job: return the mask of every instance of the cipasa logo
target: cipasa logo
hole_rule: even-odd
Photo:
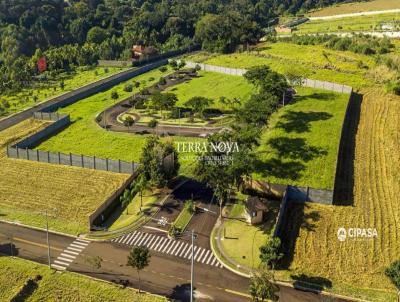
[[[377,228],[348,228],[340,227],[337,232],[337,236],[339,241],[343,242],[347,240],[348,239],[354,239],[358,240],[363,239],[373,239],[378,237],[378,233],[376,229]]]

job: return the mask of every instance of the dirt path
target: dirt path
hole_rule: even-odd
[[[382,14],[393,13],[400,13],[400,9],[392,9],[390,10],[381,10],[362,12],[352,13],[344,14],[340,14],[328,16],[314,17],[310,17],[308,18],[312,21],[317,20],[324,20],[337,19],[344,18],[361,16],[372,15]]]

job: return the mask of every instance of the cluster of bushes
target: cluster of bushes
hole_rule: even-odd
[[[364,55],[383,54],[388,53],[394,46],[388,38],[380,38],[374,37],[367,35],[357,35],[350,37],[340,37],[336,35],[330,35],[327,34],[323,35],[305,35],[300,36],[294,35],[291,37],[284,38],[283,40],[295,43],[301,45],[316,45],[323,44],[327,47],[334,50],[347,51],[351,51],[355,53],[366,54]]]

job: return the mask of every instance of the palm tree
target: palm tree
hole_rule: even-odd
[[[140,193],[140,212],[142,211],[143,201],[143,192],[151,188],[151,185],[149,181],[145,178],[143,174],[141,174],[135,183],[134,189],[135,191]]]

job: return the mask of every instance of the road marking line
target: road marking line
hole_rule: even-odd
[[[146,233],[142,236],[141,240],[136,244],[139,246],[141,246],[143,242],[144,242],[148,235],[148,233]]]
[[[196,251],[196,252],[194,257],[195,261],[199,253],[202,249],[200,246]]]
[[[252,298],[250,295],[240,292],[228,289],[225,289],[226,292],[237,295],[249,298]]]
[[[186,258],[191,259],[195,255],[198,249],[197,245],[196,247],[195,245],[192,252],[192,248],[189,249],[188,257]]]
[[[206,253],[206,249],[203,249],[199,256],[198,255],[197,261],[200,262],[202,257],[204,253],[205,251]]]
[[[130,234],[124,235],[124,240],[120,243],[124,244],[128,244],[127,243],[130,239],[132,235],[133,237],[133,235],[131,232]]]
[[[163,238],[162,241],[162,243],[157,250],[157,251],[161,252],[161,251],[164,247],[167,243],[168,244],[169,239],[167,238]]]
[[[36,246],[46,248],[47,250],[48,246],[46,244],[42,244],[34,242],[20,238],[16,237],[14,237],[13,240],[16,241],[22,242],[25,243]],[[58,248],[51,246],[51,249],[54,250],[59,251],[63,251],[63,249]]]
[[[183,242],[181,240],[179,243],[178,241],[178,245],[177,243],[175,247],[171,252],[171,255],[175,255],[175,251],[179,251],[178,246],[180,247],[181,246]]]
[[[67,253],[75,255],[79,255],[79,253],[72,251],[71,251],[67,249],[63,251],[63,253]]]
[[[89,244],[91,242],[89,241],[84,239],[78,238],[76,240],[81,242]]]
[[[80,250],[78,251],[82,251],[84,248],[80,246],[73,243],[72,244],[71,242],[70,247],[74,247],[75,248]]]
[[[58,269],[59,270],[66,270],[66,268],[65,267],[54,264],[51,264],[51,267],[54,268]]]
[[[154,236],[155,238],[153,242],[151,244],[149,248],[154,249],[155,249],[155,248],[158,244],[159,240],[159,237],[158,236]]]
[[[61,253],[60,256],[71,258],[75,259],[77,257],[75,256],[70,255],[63,253]],[[78,254],[77,252],[76,254]]]
[[[210,265],[214,266],[214,265],[217,260],[214,256],[212,263]]]
[[[152,236],[152,237],[149,243],[148,244],[148,248],[151,249],[151,247],[154,243],[154,239],[155,240],[157,236]]]
[[[76,241],[75,239],[74,244],[80,245],[86,247],[87,247],[89,243],[81,242],[77,240]]]
[[[154,250],[158,251],[158,248],[163,241],[164,243],[164,239],[166,238],[163,238],[159,237],[159,240],[157,240],[158,243],[157,244],[154,249]]]
[[[133,242],[139,238],[140,238],[141,234],[141,233],[135,231],[133,234],[134,234],[129,240],[127,243],[127,245],[133,245]]]
[[[70,262],[73,262],[73,260],[68,258],[60,257],[60,256],[56,259],[58,260]]]
[[[182,244],[179,248],[179,250],[174,254],[179,257],[184,253],[184,252],[187,246],[187,243],[186,242],[182,242]]]
[[[205,263],[207,264],[211,264],[210,261],[214,258],[212,257],[214,256],[212,252],[209,257],[207,262]]]
[[[188,244],[186,242],[182,250],[181,249],[181,253],[179,253],[178,257],[180,257],[184,256],[184,255],[186,251],[188,246],[191,246]]]
[[[204,263],[205,259],[206,260],[208,253],[209,255],[210,250],[206,250],[206,253],[205,253],[203,258],[201,260],[201,255],[200,258],[199,262]]]
[[[149,226],[143,226],[143,228],[145,228],[158,231],[165,233],[168,233],[168,231],[161,229]]]
[[[53,262],[64,266],[67,267],[71,264],[69,263],[64,262],[56,260]]]
[[[174,241],[174,242],[169,248],[166,252],[168,254],[170,254],[170,250],[171,251],[173,247],[177,246],[179,243],[178,241]]]
[[[189,244],[189,248],[186,252],[183,258],[187,258],[190,253],[191,255],[192,248],[191,244],[190,246]],[[195,250],[195,247],[194,248]]]
[[[143,243],[144,246],[146,246],[146,243],[147,245],[150,240],[151,238],[152,240],[153,235],[151,234],[150,233],[148,237]]]
[[[137,236],[131,241],[129,245],[138,245],[138,243],[141,239],[143,235],[142,233],[138,232]]]
[[[164,253],[165,253],[167,249],[174,241],[170,239],[168,239],[168,243],[165,245],[164,250],[163,248],[161,252]]]
[[[120,242],[124,239],[125,235],[124,235],[120,237],[119,236],[116,240],[116,243],[122,243]]]

